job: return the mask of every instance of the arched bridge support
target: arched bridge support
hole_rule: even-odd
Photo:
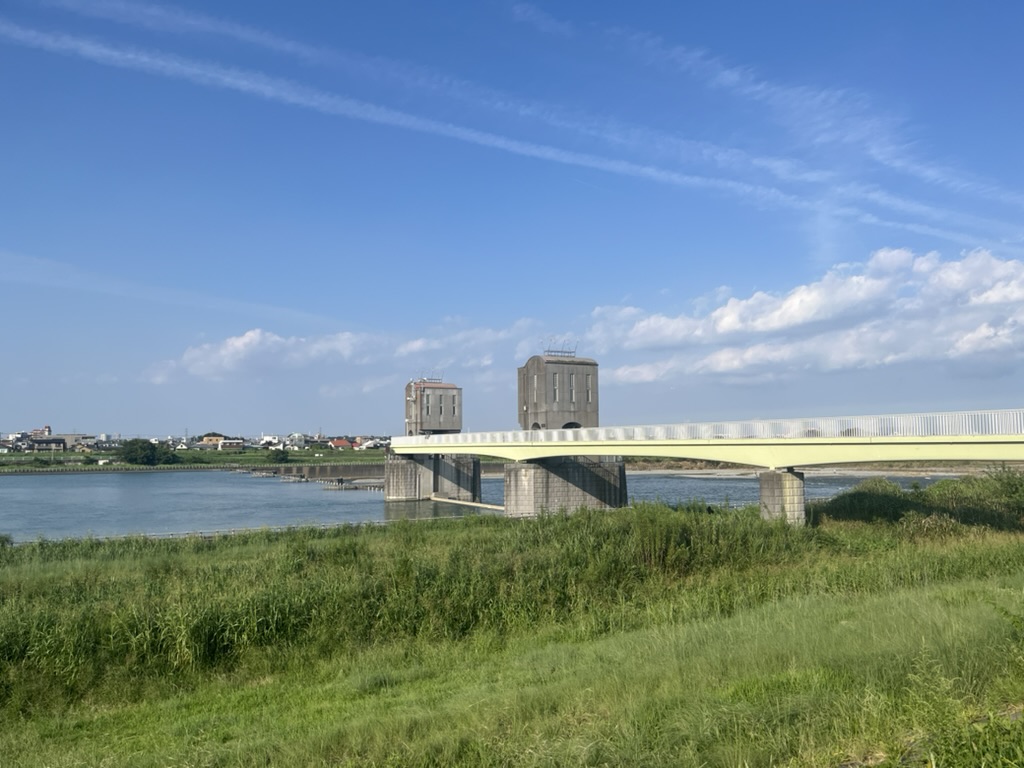
[[[625,465],[620,457],[558,457],[506,464],[504,488],[505,514],[511,517],[533,517],[545,511],[574,510],[581,508],[602,509],[625,507],[628,503]]]
[[[803,473],[788,469],[783,471],[773,470],[764,472],[759,475],[760,485],[760,510],[762,518],[768,520],[783,520],[793,525],[804,525],[806,521],[806,511]]]
[[[403,455],[389,454],[385,466],[384,501],[415,501],[435,498],[477,503],[481,502],[481,471],[479,458],[471,455],[446,455],[440,454],[418,455]]]

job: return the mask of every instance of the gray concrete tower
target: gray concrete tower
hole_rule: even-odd
[[[405,432],[407,436],[452,433],[462,432],[462,389],[454,384],[444,382],[437,378],[421,378],[409,382],[405,389]]]
[[[574,352],[548,350],[542,355],[534,355],[518,371],[518,421],[523,430],[599,427],[598,376],[598,363],[592,359],[576,357]]]

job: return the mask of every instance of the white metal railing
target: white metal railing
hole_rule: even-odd
[[[393,437],[392,446],[521,443],[690,440],[731,439],[769,439],[871,437],[938,437],[1024,435],[1024,409],[987,411],[945,412],[874,416],[832,417],[691,423],[597,428],[464,433],[425,436]]]

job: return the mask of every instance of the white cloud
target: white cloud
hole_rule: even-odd
[[[349,332],[341,332],[335,334],[316,338],[309,340],[299,340],[291,347],[289,360],[296,364],[300,364],[325,358],[339,357],[343,359],[349,359],[360,347],[366,337]]]
[[[177,369],[178,365],[174,360],[168,360],[155,363],[142,373],[142,380],[155,385],[161,385],[167,383],[172,377]]]
[[[372,367],[376,374],[361,385],[365,391],[373,391],[387,382],[405,380],[416,371],[396,370],[392,373],[382,373],[388,356],[383,350],[394,349],[392,357],[402,359],[401,366],[429,367],[431,371],[454,367],[465,369],[485,369],[493,366],[496,347],[515,342],[535,321],[521,318],[506,328],[462,328],[455,330],[442,324],[435,334],[402,341],[381,336],[347,331],[311,337],[284,336],[258,327],[221,340],[188,347],[177,360],[163,361],[152,365],[142,377],[152,383],[164,383],[180,372],[211,380],[220,380],[237,373],[266,373],[343,362],[350,366]],[[337,386],[325,384],[321,394],[329,397]]]
[[[535,325],[535,321],[525,318],[517,320],[505,328],[495,328],[481,327],[466,328],[460,318],[446,318],[444,322],[430,329],[430,335],[408,340],[398,344],[395,350],[395,357],[406,357],[443,352],[447,355],[454,353],[458,359],[450,362],[457,362],[461,365],[476,364],[463,361],[461,355],[477,350],[486,349],[521,336],[526,333]],[[432,354],[433,364],[437,366],[439,354]],[[466,359],[480,361],[481,357],[477,355]]]
[[[463,368],[469,368],[482,369],[491,367],[494,362],[493,354],[488,353],[481,356],[482,357],[468,359],[462,362],[461,364]]]
[[[866,273],[871,274],[886,274],[905,271],[913,267],[915,260],[914,254],[907,248],[882,248],[873,253],[867,262]]]
[[[635,307],[600,307],[594,311],[591,335],[603,339],[613,354],[643,354],[654,349],[669,349],[668,357],[615,366],[608,379],[620,383],[666,380],[685,375],[783,374],[801,371],[836,371],[885,366],[904,362],[964,359],[996,351],[1013,358],[1024,358],[1024,338],[1016,331],[1024,322],[1024,307],[1018,306],[1024,284],[1024,264],[979,249],[954,260],[944,261],[935,253],[918,256],[908,249],[876,250],[865,263],[841,265],[827,272],[821,280],[791,289],[782,296],[759,291],[744,299],[732,297],[701,315],[673,317],[643,311]],[[1007,305],[1015,307],[1007,317]]]
[[[680,372],[680,362],[677,358],[647,363],[620,366],[613,368],[605,378],[615,383],[622,384],[648,383],[660,380]]]
[[[371,377],[364,380],[361,384],[360,391],[364,394],[381,390],[390,390],[400,394],[401,390],[401,379],[396,375],[388,375],[390,376]]]
[[[396,356],[401,357],[413,354],[441,349],[444,346],[440,339],[418,338],[401,343],[397,348],[395,352]]]
[[[638,319],[642,319],[644,314],[642,309],[630,306],[600,306],[591,311],[591,322],[586,338],[589,346],[597,352],[602,352],[622,345],[632,326]]]
[[[346,332],[308,339],[300,337],[285,337],[257,328],[219,342],[200,345],[186,349],[176,366],[194,376],[210,379],[220,379],[234,372],[245,370],[266,370],[301,367],[320,360],[347,360],[367,341],[367,337]]]
[[[726,335],[777,332],[854,315],[868,315],[879,302],[894,298],[901,284],[898,275],[900,264],[905,268],[910,263],[904,254],[894,251],[878,252],[868,266],[869,271],[889,273],[874,277],[863,274],[851,274],[837,267],[815,283],[798,286],[781,296],[759,291],[744,299],[731,297],[702,316],[669,316],[654,314],[641,317],[637,308],[601,308],[595,311],[598,321],[591,330],[591,334],[606,340],[619,340],[623,347],[633,349],[713,343]]]
[[[661,315],[652,315],[635,322],[626,335],[626,346],[630,348],[639,348],[676,345],[694,341],[703,334],[705,323],[700,320],[685,316],[669,317]]]
[[[713,311],[710,317],[715,331],[721,334],[751,331],[760,332],[776,331],[825,320],[851,312],[862,313],[869,310],[876,300],[892,293],[893,284],[888,280],[868,277],[864,275],[847,275],[830,271],[821,281],[796,287],[783,297],[776,297],[760,292],[745,300],[730,299],[725,306]]]
[[[1014,335],[1017,325],[1013,322],[1008,322],[999,327],[993,327],[989,322],[985,322],[976,328],[966,333],[955,341],[949,353],[950,357],[957,357],[1011,348],[1015,343]]]
[[[767,344],[756,344],[746,347],[727,347],[712,353],[696,363],[694,371],[698,373],[708,372],[713,373],[731,373],[741,370],[768,365],[776,366],[789,363],[798,355],[797,345]]]

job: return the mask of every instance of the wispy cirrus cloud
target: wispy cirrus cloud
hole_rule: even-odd
[[[705,190],[730,196],[765,208],[781,208],[810,213],[822,210],[823,202],[773,187],[740,180],[680,172],[654,165],[574,151],[550,145],[527,141],[421,116],[342,96],[257,72],[143,49],[110,45],[83,37],[39,32],[0,19],[0,36],[20,44],[58,54],[75,56],[104,65],[144,72],[208,87],[236,91],[284,105],[313,110],[323,114],[409,130],[538,160],[679,187]],[[838,206],[824,205],[830,215],[882,226],[924,233],[963,245],[972,245],[985,240],[974,235],[912,223],[886,220],[852,206]]]
[[[369,56],[348,50],[318,48],[256,28],[207,16],[173,6],[124,2],[120,0],[47,0],[47,4],[85,15],[172,33],[197,34],[222,37],[322,65],[340,66],[369,78],[386,78],[411,88],[435,92],[487,109],[538,120],[544,124],[601,140],[613,146],[650,151],[688,163],[708,163],[735,170],[762,170],[787,181],[825,181],[831,176],[829,172],[805,167],[800,161],[790,158],[753,155],[739,148],[722,146],[705,140],[695,140],[602,116],[584,114],[560,105],[525,99],[423,66],[378,56]],[[535,6],[518,2],[512,9],[514,17],[552,34],[573,35],[572,25],[556,20]]]
[[[780,123],[814,144],[838,143],[849,144],[863,143],[879,135],[885,135],[899,122],[893,118],[877,113],[866,95],[846,89],[822,88],[773,82],[758,76],[754,68],[730,64],[700,48],[669,43],[657,35],[642,31],[614,28],[607,31],[608,38],[648,64],[674,68],[696,79],[707,87],[729,92],[766,106]]]
[[[425,352],[435,353],[441,350],[451,352],[456,351],[463,352],[482,349],[486,350],[498,344],[522,338],[536,328],[537,322],[530,318],[520,318],[506,328],[473,327],[468,329],[457,319],[430,328],[429,335],[401,342],[395,349],[395,356],[401,358]],[[478,360],[492,357],[488,355]]]
[[[173,6],[139,2],[124,2],[120,0],[41,0],[41,4],[62,9],[82,15],[160,31],[224,37],[279,53],[313,62],[328,62],[337,58],[337,52],[309,45],[260,29]]]
[[[54,53],[75,56],[101,64],[192,82],[203,86],[236,91],[286,105],[314,110],[320,113],[419,132],[539,160],[579,167],[676,186],[708,189],[755,200],[764,205],[805,208],[810,204],[776,189],[734,180],[683,173],[650,165],[574,151],[513,138],[433,119],[338,95],[258,72],[141,49],[108,45],[88,38],[39,32],[0,19],[0,36],[17,43]]]
[[[759,76],[754,68],[733,65],[699,48],[669,43],[657,35],[637,30],[613,29],[607,33],[616,42],[648,64],[673,67],[713,89],[729,92],[747,101],[763,105],[777,122],[803,140],[815,145],[839,145],[859,150],[864,158],[878,165],[943,189],[1017,207],[1024,207],[1024,195],[945,164],[928,161],[916,156],[910,142],[900,139],[905,120],[878,109],[867,94],[852,89],[816,87],[775,82]]]
[[[64,261],[25,255],[0,249],[0,283],[24,286],[32,286],[50,291],[59,290],[139,301],[179,309],[183,308],[266,316],[289,321],[320,322],[325,319],[307,311],[264,303],[243,301],[191,291],[172,290],[162,287],[131,281]]]
[[[595,138],[612,147],[689,168],[688,173],[643,162],[614,160],[476,131],[418,118],[418,128],[405,121],[405,126],[528,156],[678,185],[714,190],[762,205],[787,207],[808,214],[825,253],[833,251],[831,227],[822,229],[822,221],[839,219],[931,236],[967,247],[1012,242],[1019,234],[1018,224],[970,216],[899,196],[846,178],[834,169],[811,165],[801,158],[751,152],[625,122],[604,115],[597,117],[557,105],[527,100],[407,62],[312,46],[246,25],[166,5],[128,3],[121,0],[47,0],[51,4],[72,12],[168,32],[219,36],[317,64],[341,66],[366,78],[387,78],[414,89],[443,94],[481,108],[511,114],[570,132],[573,136]],[[728,64],[699,48],[671,44],[648,32],[615,29],[605,31],[616,43],[648,63],[674,67],[710,87],[765,106],[772,118],[810,145],[836,144],[861,150],[865,159],[949,190],[1015,205],[1024,205],[1024,196],[912,157],[898,137],[902,121],[878,111],[867,95],[850,90],[778,83],[759,77],[753,68]],[[575,28],[527,2],[511,6],[515,19],[556,35],[575,34]],[[943,227],[876,214],[872,208],[947,224]],[[849,204],[832,207],[822,201],[822,195],[804,188],[827,187],[830,196]],[[362,104],[377,111],[376,118],[391,125],[401,124],[374,105]],[[692,172],[692,168],[713,167],[718,177]],[[354,118],[350,108],[340,112]],[[373,119],[366,110],[362,119]]]
[[[529,24],[546,34],[562,37],[572,37],[575,33],[575,29],[572,24],[555,18],[535,5],[523,2],[518,2],[512,5],[513,18],[517,21]]]

